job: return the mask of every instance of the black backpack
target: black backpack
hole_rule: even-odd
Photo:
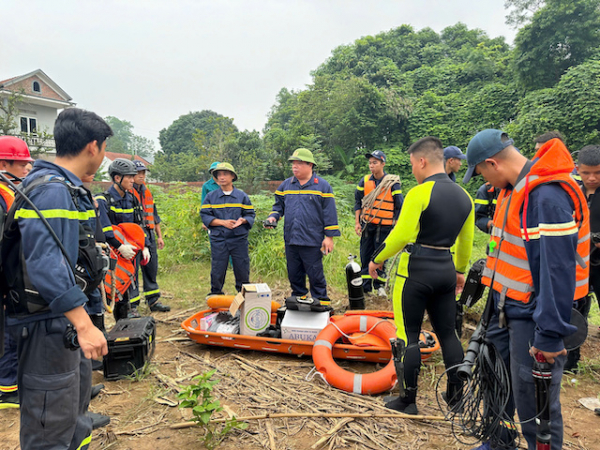
[[[49,310],[49,306],[32,284],[27,271],[21,243],[21,236],[18,222],[15,218],[15,213],[25,203],[30,204],[38,214],[61,250],[73,272],[77,283],[86,295],[97,288],[104,277],[108,264],[108,259],[96,244],[95,231],[87,224],[79,224],[79,242],[78,259],[76,265],[72,264],[66,250],[47,221],[29,199],[29,194],[36,188],[43,184],[55,182],[61,183],[67,187],[78,210],[80,195],[88,196],[93,205],[92,197],[86,189],[68,184],[64,178],[53,175],[48,175],[36,179],[23,189],[16,188],[15,200],[7,215],[2,232],[2,239],[0,243],[0,282],[1,298],[9,315],[18,317],[45,312]]]

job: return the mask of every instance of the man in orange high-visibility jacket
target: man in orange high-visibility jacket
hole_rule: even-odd
[[[383,243],[390,233],[399,216],[402,207],[403,199],[399,182],[383,186],[373,203],[371,207],[363,205],[364,199],[372,192],[377,189],[388,175],[384,169],[386,162],[386,156],[380,149],[365,155],[369,162],[370,175],[365,175],[358,183],[355,193],[355,233],[361,237],[360,245],[361,273],[363,281],[363,289],[366,294],[373,291],[379,296],[386,296],[384,285],[387,280],[384,273],[374,281],[369,274],[368,266],[375,251]]]
[[[540,352],[552,367],[552,380],[548,396],[551,425],[551,449],[562,449],[563,427],[560,400],[560,386],[566,355],[563,339],[576,330],[569,322],[574,301],[585,296],[588,290],[590,233],[588,207],[584,196],[571,176],[574,165],[568,150],[559,139],[553,139],[542,145],[531,162],[520,153],[506,133],[499,130],[487,129],[480,132],[470,141],[467,151],[468,170],[463,182],[467,183],[473,175],[480,174],[495,187],[502,189],[499,194],[490,241],[490,252],[483,275],[483,283],[492,289],[493,311],[486,337],[496,348],[511,371],[511,386],[523,433],[529,449],[536,449],[536,409],[535,386],[532,371],[535,356]],[[479,449],[493,449],[487,441]]]
[[[164,249],[164,244],[160,224],[160,220],[152,194],[145,183],[147,168],[141,161],[135,160],[134,162],[138,174],[134,176],[134,185],[131,191],[138,201],[142,208],[144,218],[143,223],[143,227],[149,242],[148,248],[151,256],[149,262],[141,266],[143,281],[144,296],[151,311],[156,312],[167,312],[171,310],[170,306],[163,304],[160,300],[160,290],[157,282],[158,262],[158,258],[157,249]],[[139,273],[136,269],[135,277],[135,281],[139,291],[138,279]],[[140,302],[139,298],[131,303],[136,309]],[[138,253],[138,258],[141,263],[141,255]]]

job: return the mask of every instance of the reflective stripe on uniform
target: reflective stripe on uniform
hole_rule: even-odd
[[[92,439],[92,434],[90,434],[83,440],[77,449],[77,450],[81,450],[86,446],[90,444]]]
[[[85,221],[96,217],[95,210],[78,211],[74,211],[63,209],[40,210],[43,217],[47,219],[64,219]],[[15,214],[15,219],[23,218],[24,219],[35,219],[40,218],[39,214],[36,211],[27,209],[18,209]]]
[[[276,190],[275,195],[279,195],[283,196],[288,195],[303,195],[301,194],[318,195],[324,197],[334,198],[334,194],[332,193],[325,193],[320,191],[312,190],[287,190],[285,191],[277,191]]]

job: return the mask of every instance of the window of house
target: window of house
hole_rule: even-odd
[[[40,93],[41,91],[41,87],[39,82],[38,81],[34,81],[33,83],[33,87],[32,87],[34,92],[36,92]]]
[[[37,118],[20,117],[20,122],[21,132],[27,134],[36,134],[37,132]]]

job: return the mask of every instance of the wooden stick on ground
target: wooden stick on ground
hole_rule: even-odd
[[[306,418],[310,417],[323,418],[394,418],[409,419],[421,421],[446,421],[445,417],[440,416],[411,415],[398,413],[380,414],[364,414],[342,413],[279,413],[275,414],[268,414],[249,416],[242,416],[235,418],[239,421],[258,420],[289,417]],[[171,425],[170,428],[175,429],[181,429],[196,426],[196,423],[192,422],[184,422]],[[223,418],[219,419],[211,420],[212,423],[222,423],[230,419]]]

